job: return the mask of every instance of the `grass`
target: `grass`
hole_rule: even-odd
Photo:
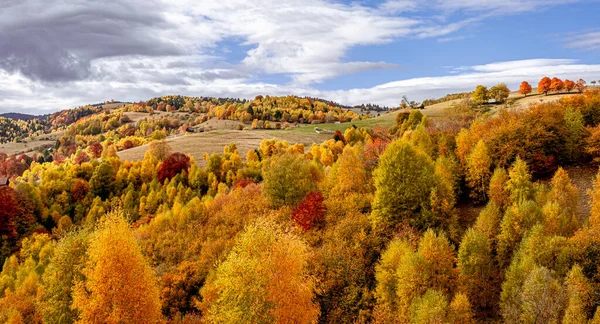
[[[332,137],[330,134],[318,134],[313,131],[312,133],[300,134],[289,131],[277,130],[246,130],[242,131],[232,130],[218,130],[208,132],[183,135],[175,137],[168,138],[167,142],[171,147],[173,152],[181,152],[193,156],[197,163],[204,165],[203,158],[204,154],[218,153],[223,153],[224,146],[235,143],[241,156],[244,157],[248,151],[259,147],[261,141],[265,139],[276,139],[282,141],[286,141],[291,144],[301,143],[308,147],[314,143],[319,144]],[[118,153],[119,157],[124,160],[134,161],[143,159],[144,155],[148,148],[148,144],[119,152]]]

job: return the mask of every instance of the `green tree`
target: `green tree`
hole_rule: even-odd
[[[434,171],[434,164],[430,157],[404,140],[398,140],[391,143],[380,158],[378,166],[374,172],[374,181],[376,189],[371,216],[372,221],[376,226],[395,225],[404,220],[408,220],[414,225],[420,228],[427,228],[427,220],[419,216],[420,211],[429,208],[430,194],[437,182]]]
[[[433,289],[428,289],[423,296],[415,298],[412,303],[410,308],[411,318],[410,322],[416,324],[421,324],[444,323],[448,322],[448,299],[443,292]]]
[[[106,160],[105,160],[97,166],[91,178],[89,183],[90,187],[90,193],[94,196],[99,197],[104,200],[110,197],[113,190],[113,186],[115,179],[115,173],[110,163]]]
[[[305,197],[307,193],[314,190],[316,186],[315,181],[313,178],[314,169],[310,162],[301,155],[289,153],[273,156],[263,164],[263,174],[264,180],[263,185],[265,193],[273,205],[277,207],[284,206],[293,206],[299,203]]]
[[[568,159],[572,161],[576,161],[579,157],[581,152],[581,148],[584,136],[585,128],[584,123],[584,119],[583,115],[580,110],[576,110],[570,107],[568,107],[565,111],[564,119],[568,133],[566,135],[565,139],[565,143],[566,155]]]
[[[510,193],[510,197],[513,203],[520,203],[524,201],[533,199],[534,195],[534,191],[533,184],[531,181],[531,176],[528,170],[527,163],[518,157],[513,164],[509,171],[509,179],[507,182],[506,187]]]

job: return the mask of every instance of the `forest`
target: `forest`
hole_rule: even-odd
[[[443,118],[430,118],[418,110],[398,110],[395,125],[389,129],[350,127],[325,141],[308,146],[267,139],[243,156],[233,143],[199,161],[181,152],[174,152],[165,139],[169,133],[201,122],[195,118],[179,124],[169,118],[149,119],[131,124],[125,111],[201,113],[200,117],[275,123],[291,123],[350,122],[365,118],[330,102],[296,97],[258,97],[247,102],[174,96],[153,99],[111,111],[82,108],[74,115],[64,111],[50,117],[44,127],[64,130],[52,153],[45,156],[0,156],[0,176],[10,178],[10,185],[0,187],[0,323],[501,323],[600,323],[600,175],[590,181],[593,187],[583,195],[567,171],[574,166],[597,169],[600,162],[600,91],[589,89],[578,94],[522,109],[502,109],[495,113],[462,114],[459,110]],[[122,161],[116,153],[121,149],[148,143],[143,161]],[[457,93],[439,101],[467,96]],[[23,128],[41,131],[28,123]]]

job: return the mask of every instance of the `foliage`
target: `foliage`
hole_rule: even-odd
[[[121,322],[138,323],[153,323],[161,321],[161,307],[158,288],[152,270],[143,256],[132,231],[123,216],[116,213],[106,215],[90,238],[85,266],[82,271],[85,280],[75,281],[72,306],[80,312],[79,318],[80,322],[104,322],[117,323]]]
[[[488,88],[482,85],[478,85],[473,93],[472,92],[471,98],[474,102],[480,104],[484,103],[488,101]]]
[[[318,176],[314,174],[314,169],[310,162],[301,155],[287,153],[270,158],[263,166],[264,191],[274,206],[293,206],[297,204],[311,191],[315,189],[315,181],[313,177]]]
[[[532,88],[530,84],[526,81],[523,81],[520,85],[518,92],[523,95],[526,96],[530,93],[532,92]]]
[[[404,140],[398,140],[391,143],[381,157],[373,176],[376,190],[373,202],[373,210],[371,217],[374,224],[378,226],[395,225],[404,220],[408,220],[416,226],[422,228],[428,228],[429,223],[421,212],[429,208],[430,194],[437,182],[434,171],[434,165],[430,157],[423,152]]]
[[[308,193],[304,199],[292,210],[291,218],[296,224],[298,226],[304,230],[309,230],[322,224],[326,209],[326,208],[323,204],[323,197],[321,193],[317,191]]]
[[[190,167],[190,159],[186,154],[176,152],[171,154],[166,160],[164,160],[158,169],[158,181],[163,182],[168,179],[168,181],[183,171],[188,172]]]
[[[239,238],[225,261],[219,265],[207,284],[202,290],[203,306],[207,313],[208,321],[215,323],[236,323],[240,322],[257,323],[315,323],[320,312],[314,301],[315,280],[307,273],[308,247],[300,239],[289,233],[284,232],[279,226],[264,220],[249,226]]]

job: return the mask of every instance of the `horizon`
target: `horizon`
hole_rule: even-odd
[[[59,5],[46,5],[33,0],[6,5],[0,15],[0,73],[0,113],[10,112],[40,115],[112,99],[128,102],[136,102],[165,95],[225,97],[251,99],[258,95],[288,95],[318,97],[345,105],[375,104],[393,107],[398,105],[403,95],[416,101],[472,90],[479,84],[489,86],[505,82],[513,92],[521,81],[528,81],[534,88],[543,76],[600,81],[600,31],[594,14],[600,9],[598,1],[470,1],[431,0],[345,1],[312,0],[303,2],[266,0],[259,4],[235,0],[194,2],[189,0],[165,1],[116,1],[106,4],[83,0],[71,0]]]

